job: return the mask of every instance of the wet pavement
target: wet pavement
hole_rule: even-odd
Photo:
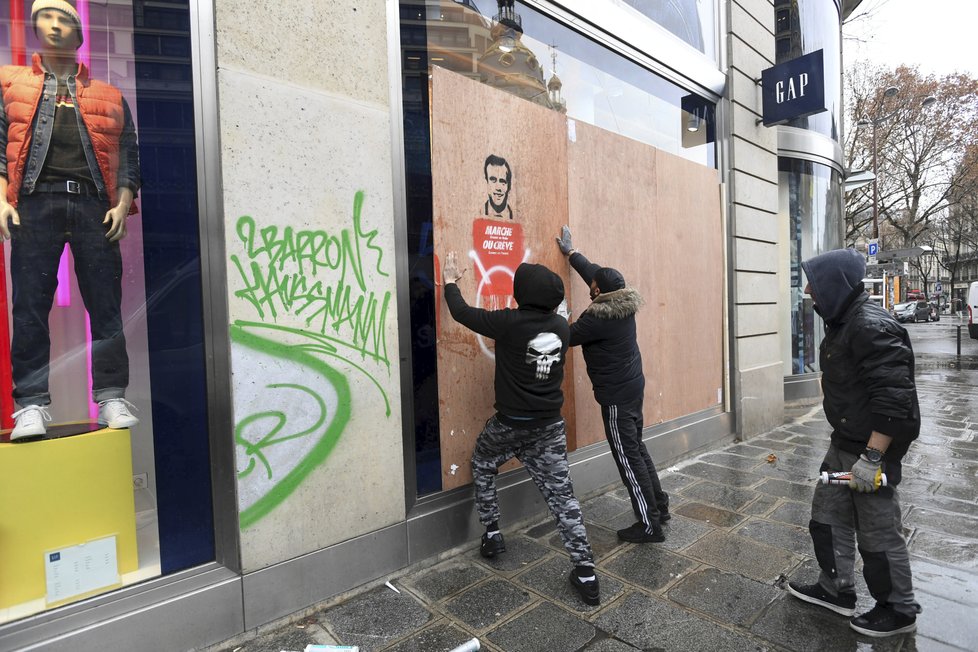
[[[590,608],[578,600],[566,577],[571,567],[548,516],[516,528],[503,526],[509,551],[493,561],[481,559],[475,544],[410,569],[389,580],[399,593],[380,583],[208,649],[212,652],[276,652],[302,649],[309,643],[357,644],[362,652],[444,652],[476,636],[484,649],[501,652],[621,652],[639,650],[945,651],[978,649],[978,343],[963,332],[961,361],[956,356],[956,319],[944,317],[937,323],[907,324],[918,358],[918,385],[923,421],[922,433],[906,457],[900,494],[917,598],[923,607],[917,633],[876,640],[855,634],[843,617],[792,598],[784,588],[786,578],[813,582],[818,572],[807,530],[815,476],[828,443],[828,431],[819,406],[790,406],[783,426],[769,433],[694,457],[660,473],[673,510],[665,543],[637,545],[618,542],[614,531],[634,521],[626,492],[619,487],[582,503],[601,581],[602,605]],[[857,577],[858,613],[874,605],[861,577]]]

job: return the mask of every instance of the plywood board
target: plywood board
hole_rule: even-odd
[[[567,267],[553,239],[567,219],[566,121],[563,115],[435,66],[431,82],[431,144],[433,213],[436,271],[440,276],[440,262],[449,251],[456,251],[468,268],[459,286],[468,303],[491,309],[516,306],[511,297],[512,275],[521,260],[545,264],[559,273],[568,284]],[[493,342],[477,336],[453,321],[439,293],[437,320],[439,409],[443,490],[471,483],[470,459],[476,438],[493,410]],[[498,193],[490,203],[490,193],[501,186],[486,179],[485,163],[490,154],[505,160],[511,174],[506,193]],[[489,177],[505,175],[505,165],[491,165]],[[572,406],[571,383],[565,380],[565,403]]]
[[[647,145],[578,121],[569,131],[568,160],[569,221],[575,246],[593,263],[618,269],[632,286],[650,303],[654,302],[655,260],[651,245],[657,240],[655,219],[657,150]],[[577,439],[579,447],[605,439],[599,407],[595,400],[580,348],[574,348]],[[659,345],[656,338],[660,333],[654,319],[654,312],[644,308],[637,317],[639,345],[643,355],[643,366],[647,379],[652,376],[652,362]],[[576,272],[572,272],[572,321],[590,304],[589,289]],[[654,402],[645,401],[646,412],[656,407]]]
[[[717,171],[670,154],[659,151],[657,170],[658,183],[656,205],[657,237],[653,254],[657,261],[654,280],[656,290],[654,301],[647,309],[655,315],[663,337],[659,353],[654,360],[654,381],[646,391],[660,404],[656,421],[669,420],[717,405],[722,401],[723,371],[723,296],[725,268],[723,250],[723,233],[718,176]]]
[[[718,391],[722,384],[722,298],[723,276],[722,235],[718,180],[716,171],[587,124],[577,123],[567,132],[573,136],[568,148],[569,216],[575,244],[593,263],[617,268],[647,302],[636,319],[646,381],[644,413],[647,426],[713,406],[721,401]],[[579,447],[604,438],[598,405],[584,398],[593,396],[580,351],[574,352],[577,440]],[[586,286],[577,278],[572,289],[572,309],[578,315],[590,302]]]

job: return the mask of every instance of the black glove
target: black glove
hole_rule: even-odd
[[[561,228],[561,236],[555,239],[561,251],[565,256],[569,256],[574,250],[572,243],[571,232],[569,226],[565,225]]]

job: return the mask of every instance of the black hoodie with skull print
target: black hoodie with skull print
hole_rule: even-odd
[[[445,298],[453,318],[465,327],[495,341],[495,408],[505,422],[505,417],[531,419],[533,423],[521,421],[521,425],[541,425],[559,420],[564,397],[561,389],[569,337],[568,320],[554,312],[564,299],[564,287],[561,278],[543,265],[522,263],[514,274],[514,295],[519,309],[486,310],[470,306],[465,301],[457,285],[451,282],[445,286]]]

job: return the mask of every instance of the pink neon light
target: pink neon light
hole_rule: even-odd
[[[91,54],[90,43],[91,31],[89,23],[89,4],[88,0],[77,0],[76,9],[82,22],[83,40],[82,46],[78,49],[77,54],[78,60],[90,68],[91,66]]]

